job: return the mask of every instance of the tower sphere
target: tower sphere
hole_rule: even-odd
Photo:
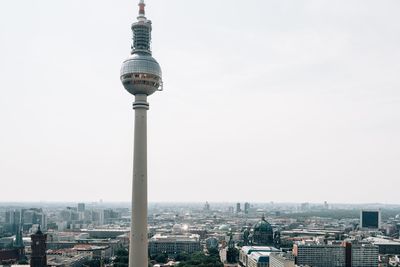
[[[162,90],[162,76],[161,69],[157,61],[152,56],[150,45],[151,43],[151,37],[152,25],[151,21],[146,18],[145,13],[145,5],[144,0],[140,0],[139,5],[139,13],[137,19],[137,21],[132,24],[131,29],[133,34],[131,55],[123,62],[120,74],[120,78],[123,85],[128,92],[134,95],[139,94],[150,95],[158,90]]]
[[[139,94],[144,94],[149,95],[153,94],[156,90],[162,90],[162,74],[161,69],[158,63],[150,54],[140,53],[134,53],[124,61],[121,68],[120,78],[123,85],[126,90],[130,93],[134,95]]]

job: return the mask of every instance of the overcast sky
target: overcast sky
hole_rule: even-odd
[[[149,201],[171,201],[330,202],[368,202],[399,203],[400,165],[400,1],[349,0],[217,0],[147,0],[146,16],[153,21],[153,54],[163,69],[164,90],[149,97],[150,109],[148,116]],[[120,64],[130,54],[131,36],[130,24],[137,19],[137,0],[108,1],[104,0],[2,0],[0,6],[0,201],[130,201],[133,142],[133,97],[124,90],[119,79]]]

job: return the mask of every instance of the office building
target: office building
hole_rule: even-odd
[[[274,253],[280,252],[279,250],[273,247],[267,246],[244,246],[240,249],[239,254],[239,261],[241,265],[246,267],[249,266],[249,262],[252,262],[250,263],[251,265],[258,264],[269,264],[269,256],[271,252],[276,252]],[[267,266],[269,265],[264,265]]]
[[[283,253],[271,253],[269,257],[269,267],[295,267],[295,261],[292,259],[287,259]]]
[[[381,215],[380,210],[362,210],[360,213],[360,228],[364,230],[375,230],[380,228],[381,220]]]
[[[85,203],[78,203],[77,210],[79,212],[84,212],[85,210]]]
[[[362,244],[356,245],[352,244],[351,247],[351,267],[377,267],[378,265],[379,254],[377,246],[369,244]]]
[[[248,259],[246,267],[269,267],[270,258],[271,252],[264,252],[259,251],[255,252],[252,252],[249,256],[248,254]]]
[[[314,267],[378,267],[378,247],[371,244],[352,244],[348,242],[343,242],[342,244],[338,245],[302,244],[294,245],[293,249],[293,253],[296,257],[296,263],[299,265],[308,265]]]
[[[364,240],[374,245],[378,247],[379,254],[383,254],[400,255],[400,240],[387,239],[379,237],[369,237]]]
[[[241,211],[241,205],[242,204],[238,203],[236,205],[236,213],[240,213]]]
[[[293,253],[296,257],[296,265],[308,265],[314,267],[346,267],[346,260],[345,255],[346,253],[345,246],[337,245],[329,245],[307,244],[302,244],[298,245],[294,245],[293,249]]]
[[[161,253],[166,253],[169,255],[173,255],[181,253],[192,253],[201,250],[200,239],[199,235],[191,234],[193,235],[165,235],[157,234],[149,239],[149,251],[150,255],[153,255]]]
[[[244,213],[247,214],[249,213],[250,207],[250,203],[246,202],[244,205]]]

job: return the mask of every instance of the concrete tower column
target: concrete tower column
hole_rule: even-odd
[[[131,47],[131,55],[123,62],[120,73],[120,79],[125,89],[131,94],[135,96],[135,101],[133,107],[135,114],[134,149],[132,195],[132,208],[129,256],[129,267],[148,267],[148,261],[147,215],[148,202],[147,193],[147,111],[149,108],[147,101],[147,97],[157,91],[163,90],[162,72],[160,66],[156,60],[152,57],[151,46],[151,40],[152,22],[145,17],[145,7],[144,0],[139,0],[139,14],[136,21],[130,26],[133,33],[133,41]]]
[[[147,95],[143,94],[139,94],[135,95],[135,101],[132,105],[135,112],[134,149],[133,172],[131,218],[131,231],[130,240],[129,263],[129,267],[148,267],[148,251],[147,222],[147,211],[148,207],[147,188],[147,110],[149,109],[149,105],[147,102]]]

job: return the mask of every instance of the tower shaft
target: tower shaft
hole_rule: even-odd
[[[132,106],[135,111],[134,149],[132,193],[130,245],[129,250],[129,267],[148,267],[148,242],[147,229],[148,225],[147,220],[148,199],[147,192],[147,111],[149,108],[147,101],[147,96],[151,95],[155,92],[161,90],[163,85],[161,69],[157,61],[153,58],[150,46],[151,40],[151,32],[152,26],[151,21],[146,19],[145,12],[145,5],[144,0],[139,0],[139,14],[136,21],[131,26],[133,37],[133,42],[131,48],[131,55],[123,63],[121,68],[120,77],[122,83],[125,89],[130,93],[135,96],[135,101]]]
[[[147,210],[148,206],[147,193],[147,110],[149,109],[149,105],[147,102],[147,95],[143,94],[137,94],[135,97],[135,101],[133,104],[133,108],[135,112],[134,149],[132,194],[130,243],[129,252],[129,267],[148,267],[148,248],[147,225]]]

